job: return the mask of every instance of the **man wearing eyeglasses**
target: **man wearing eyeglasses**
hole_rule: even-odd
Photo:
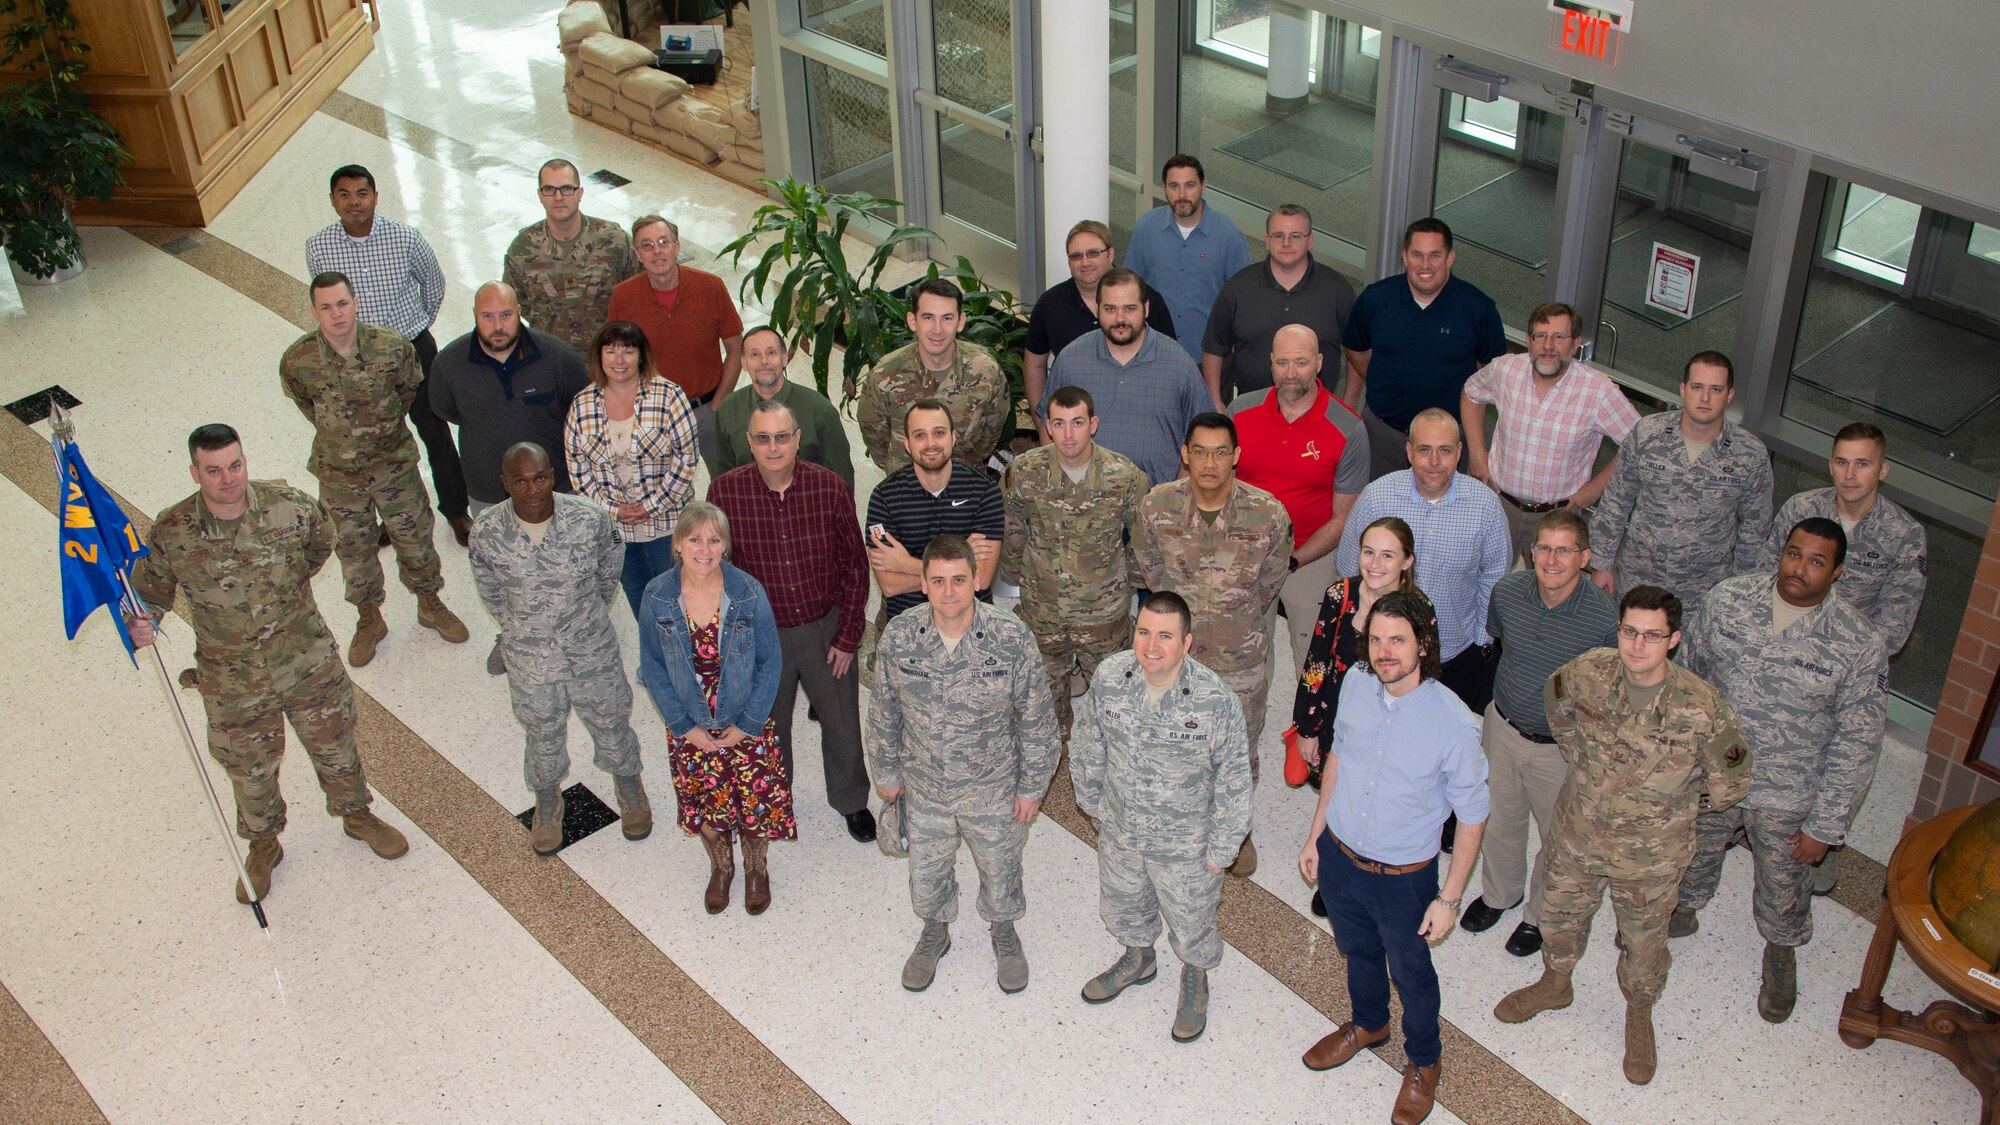
[[[1047,288],[1031,310],[1024,346],[1023,375],[1027,401],[1040,404],[1052,359],[1074,340],[1099,330],[1098,285],[1104,274],[1116,265],[1110,227],[1095,220],[1082,220],[1069,230],[1065,245],[1070,277]],[[1141,281],[1141,299],[1146,308],[1146,326],[1170,338],[1174,331],[1172,316],[1162,295]],[[1041,416],[1035,419],[1040,441],[1046,444],[1051,436]]]
[[[1550,302],[1536,307],[1529,316],[1529,352],[1498,357],[1470,377],[1462,392],[1460,415],[1465,427],[1469,474],[1492,487],[1500,496],[1516,552],[1530,568],[1537,564],[1531,554],[1539,515],[1559,509],[1582,510],[1596,503],[1610,479],[1616,459],[1593,473],[1603,439],[1623,445],[1639,416],[1622,391],[1606,376],[1575,357],[1580,339],[1580,317],[1568,303]],[[1498,417],[1489,449],[1485,423],[1485,405],[1495,405]]]
[[[633,245],[643,272],[615,286],[606,317],[633,321],[643,329],[660,372],[680,387],[692,403],[701,457],[714,476],[719,454],[718,425],[714,405],[731,395],[741,372],[744,324],[724,282],[714,274],[680,264],[681,243],[677,225],[656,214],[638,217],[631,225]]]
[[[1670,961],[1666,938],[1679,884],[1695,849],[1697,815],[1729,809],[1749,794],[1752,754],[1729,705],[1715,687],[1667,658],[1681,640],[1682,602],[1658,586],[1641,585],[1624,595],[1615,648],[1589,651],[1557,669],[1542,688],[1542,707],[1568,770],[1540,856],[1544,975],[1539,981],[1502,999],[1494,1013],[1502,1022],[1517,1023],[1572,1003],[1571,973],[1584,952],[1592,921],[1608,885],[1616,919],[1619,950],[1617,977],[1627,1001],[1624,1074],[1634,1085],[1649,1082],[1657,1066],[1650,1010],[1664,988]]]
[[[1270,357],[1278,330],[1297,323],[1313,330],[1319,343],[1320,380],[1332,394],[1339,395],[1344,368],[1339,341],[1356,296],[1352,287],[1339,273],[1312,258],[1314,239],[1310,212],[1302,205],[1287,203],[1275,208],[1266,223],[1266,260],[1238,270],[1223,286],[1209,314],[1200,361],[1203,378],[1220,409],[1234,398],[1273,386]]]
[[[1526,901],[1522,918],[1504,947],[1514,956],[1527,957],[1541,949],[1540,904],[1547,847],[1536,858],[1532,879],[1527,866],[1527,828],[1532,815],[1542,840],[1548,841],[1558,793],[1568,772],[1543,707],[1543,688],[1552,672],[1587,652],[1616,645],[1618,617],[1609,596],[1582,576],[1590,560],[1588,524],[1574,511],[1560,509],[1541,515],[1531,550],[1533,570],[1514,571],[1499,579],[1488,605],[1487,630],[1500,644],[1490,704],[1484,710],[1482,741],[1488,760],[1491,810],[1482,842],[1482,894],[1467,909],[1461,926],[1474,934],[1490,929],[1507,910]]]
[[[584,191],[576,165],[559,157],[543,164],[538,174],[538,195],[546,218],[523,228],[510,243],[503,260],[503,278],[519,295],[523,316],[531,325],[567,342],[580,356],[588,357],[593,336],[605,324],[613,287],[642,271],[628,235],[617,223],[582,215],[580,208]]]

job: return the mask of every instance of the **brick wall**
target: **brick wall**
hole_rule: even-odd
[[[1916,802],[1905,829],[1948,809],[2000,799],[2000,781],[1965,764],[1972,754],[1972,741],[1994,687],[1996,667],[2000,667],[2000,504],[1995,504],[1969,600],[1927,744],[1928,755]]]

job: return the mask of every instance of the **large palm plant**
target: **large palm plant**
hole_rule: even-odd
[[[79,38],[69,0],[0,0],[0,69],[27,72],[27,81],[0,91],[0,233],[9,256],[29,275],[45,278],[78,261],[81,241],[68,216],[68,205],[84,197],[105,201],[123,180],[120,166],[130,158],[114,128],[91,108],[76,86],[84,73],[89,46]]]

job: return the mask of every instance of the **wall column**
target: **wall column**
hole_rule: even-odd
[[[1109,116],[1110,17],[1108,0],[1040,0],[1038,7],[1039,56],[1038,71],[1041,92],[1043,160],[1043,241],[1048,281],[1067,276],[1064,238],[1071,225],[1084,219],[1106,220],[1110,209]],[[1023,278],[1024,298],[1031,281]]]

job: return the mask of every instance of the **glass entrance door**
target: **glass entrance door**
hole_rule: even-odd
[[[922,115],[931,225],[947,244],[932,251],[939,258],[967,257],[988,281],[1019,291],[1023,186],[1034,173],[1020,129],[1018,84],[1028,78],[1027,60],[1017,57],[1016,0],[928,0],[928,19],[922,21],[922,72],[914,97]]]

